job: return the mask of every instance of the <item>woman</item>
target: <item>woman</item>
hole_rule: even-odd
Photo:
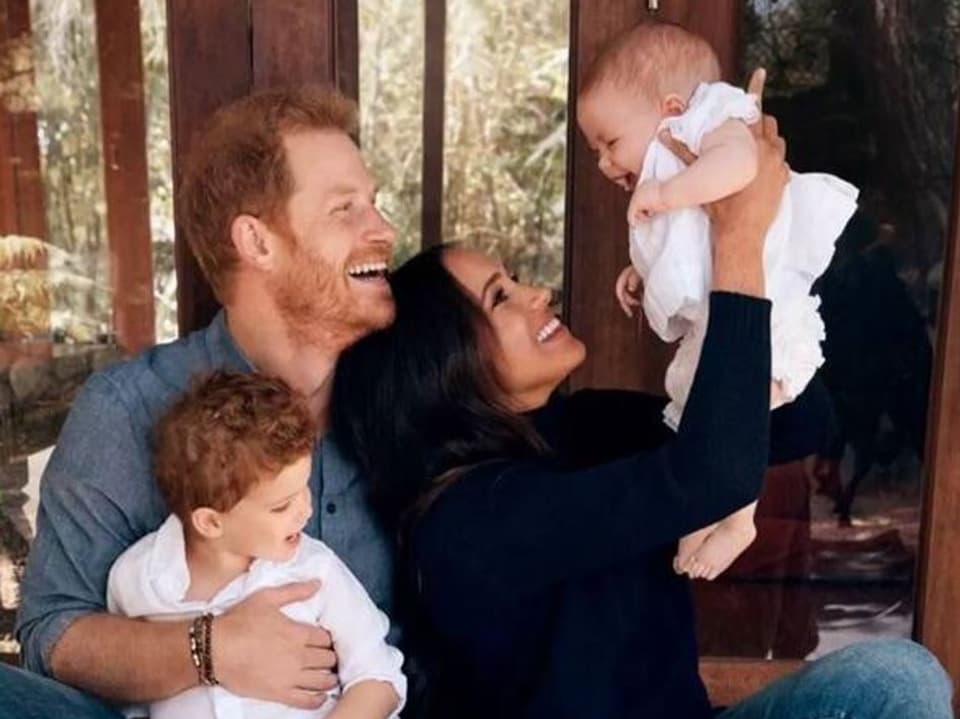
[[[630,392],[579,392],[563,400],[552,393],[585,358],[584,346],[552,315],[549,292],[520,284],[492,258],[458,247],[433,248],[407,263],[391,278],[398,313],[394,325],[361,341],[340,359],[334,393],[334,424],[340,438],[371,477],[382,509],[400,534],[405,577],[436,700],[437,717],[701,718],[714,715],[698,675],[693,614],[686,580],[670,566],[678,538],[756,499],[767,462],[769,422],[769,303],[763,298],[762,243],[786,180],[783,143],[769,117],[758,134],[762,166],[758,179],[742,193],[712,206],[715,255],[709,329],[682,426],[674,437],[660,423],[663,401]],[[838,653],[727,711],[726,717],[949,717],[949,687],[942,670],[922,648],[907,642],[887,642]]]

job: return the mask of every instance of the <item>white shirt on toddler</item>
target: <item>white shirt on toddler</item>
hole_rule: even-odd
[[[855,210],[858,189],[833,175],[814,173],[792,173],[779,210],[766,238],[764,261],[767,297],[771,299],[772,379],[780,381],[785,401],[792,401],[802,392],[824,360],[819,343],[826,337],[819,313],[819,298],[811,295],[811,285],[826,270],[834,251],[835,242]],[[696,369],[706,328],[708,303],[712,274],[709,220],[701,207],[695,206],[662,213],[631,228],[629,245],[631,262],[644,281],[643,311],[654,331],[666,342],[681,341],[676,354],[666,373],[666,389],[671,401],[664,410],[664,419],[674,430],[678,427]],[[732,118],[752,124],[761,118],[755,97],[734,86],[720,82],[699,84],[683,114],[666,118],[660,125],[697,154],[703,137]],[[638,182],[654,179],[663,182],[683,171],[687,166],[654,137],[646,153]]]
[[[378,680],[390,683],[401,700],[393,717],[402,709],[406,695],[406,679],[401,670],[403,655],[385,641],[390,622],[343,562],[323,543],[304,534],[293,558],[285,562],[255,559],[247,572],[235,579],[208,601],[184,600],[190,584],[182,522],[172,514],[159,529],[133,544],[116,560],[109,573],[107,603],[109,612],[154,621],[186,620],[204,613],[220,614],[258,590],[300,581],[321,580],[320,590],[310,599],[281,607],[282,612],[295,621],[322,626],[331,634],[338,661],[340,688],[332,692],[319,710],[303,710],[278,703],[237,696],[220,686],[198,686],[149,706],[150,719],[321,719],[331,712],[341,692],[363,680]],[[143,707],[130,707],[124,712],[129,716],[143,716]]]

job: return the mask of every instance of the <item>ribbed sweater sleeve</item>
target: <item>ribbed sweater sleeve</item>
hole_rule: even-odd
[[[715,292],[711,295],[709,324],[683,421],[675,438],[655,450],[638,453],[610,462],[572,470],[544,460],[493,463],[473,469],[451,486],[421,521],[414,541],[421,566],[432,574],[470,584],[474,590],[520,594],[628,561],[720,519],[757,498],[766,466],[769,440],[770,302],[732,293]]]

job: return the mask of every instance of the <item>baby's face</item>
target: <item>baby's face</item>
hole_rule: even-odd
[[[643,159],[662,118],[659,107],[651,101],[616,87],[610,82],[605,82],[578,99],[578,123],[591,149],[597,153],[599,170],[609,179],[626,190],[632,191],[642,168]]]

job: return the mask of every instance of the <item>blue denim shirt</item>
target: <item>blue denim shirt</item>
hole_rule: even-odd
[[[186,388],[193,377],[217,369],[255,371],[229,335],[225,315],[222,311],[207,328],[172,343],[160,346],[91,376],[80,392],[61,431],[58,443],[42,478],[36,537],[27,563],[16,630],[24,665],[32,671],[48,674],[51,651],[67,627],[79,617],[104,610],[107,580],[111,564],[126,548],[161,525],[169,513],[153,478],[150,435],[154,424],[167,406]],[[325,542],[347,564],[382,610],[390,614],[392,594],[392,548],[366,501],[365,483],[329,436],[315,445],[311,484],[315,511],[305,531]]]

